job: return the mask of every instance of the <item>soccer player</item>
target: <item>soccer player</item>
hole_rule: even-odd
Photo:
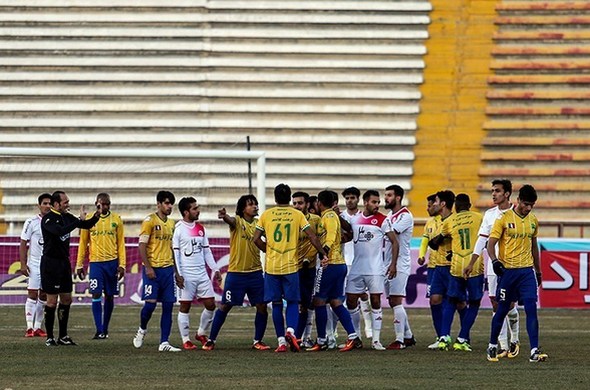
[[[496,179],[492,181],[492,200],[495,206],[486,211],[478,235],[471,261],[474,263],[481,254],[486,246],[491,230],[495,221],[500,218],[507,211],[513,208],[510,202],[510,197],[512,193],[512,184],[510,180],[504,179]],[[511,308],[503,325],[499,337],[499,348],[497,352],[497,357],[506,357],[513,358],[517,356],[520,350],[519,335],[519,313],[514,302],[512,303]],[[488,261],[486,271],[488,284],[489,296],[493,310],[493,315],[497,310],[497,301],[496,297],[497,283],[498,278],[494,272],[491,261]],[[508,329],[510,329],[511,338],[510,343],[508,343]],[[498,247],[496,247],[496,253],[495,257],[498,257]]]
[[[140,313],[140,325],[133,340],[134,348],[141,348],[147,331],[147,327],[158,301],[161,302],[162,310],[160,324],[160,342],[158,350],[162,352],[178,352],[182,349],[173,346],[168,342],[171,330],[173,305],[176,300],[174,280],[180,285],[181,280],[179,274],[174,274],[176,270],[172,247],[172,241],[175,225],[173,220],[167,217],[172,213],[175,197],[171,192],[162,190],[156,194],[157,211],[147,216],[142,223],[139,240],[139,254],[144,266],[142,272],[143,290],[142,297],[144,305]]]
[[[490,340],[486,356],[489,361],[497,362],[498,338],[503,322],[510,309],[512,302],[518,301],[523,302],[526,315],[526,325],[531,347],[529,362],[539,362],[547,360],[547,355],[541,352],[539,348],[539,326],[537,314],[537,303],[538,293],[537,289],[541,282],[541,273],[537,240],[539,224],[536,216],[531,212],[537,200],[537,193],[533,186],[524,184],[520,189],[516,207],[505,212],[503,216],[496,220],[491,231],[486,249],[490,257],[494,271],[500,277],[498,281],[498,308],[492,320]],[[495,245],[499,243],[499,255],[496,259]]]
[[[341,238],[341,225],[339,216],[332,208],[334,204],[334,194],[330,191],[321,191],[318,195],[318,206],[322,216],[321,222],[326,233],[320,237],[325,252],[330,256],[329,260],[324,259],[318,272],[314,294],[314,304],[316,312],[316,321],[318,336],[316,345],[306,350],[311,351],[319,351],[328,349],[326,334],[326,329],[328,313],[325,303],[329,302],[332,308],[348,334],[348,342],[339,350],[343,352],[362,347],[362,341],[357,335],[349,313],[342,303],[342,299],[347,269],[342,253]]]
[[[431,218],[426,221],[419,251],[419,257],[417,261],[421,267],[426,261],[426,254],[429,252],[427,268],[427,286],[426,297],[430,300],[430,291],[433,271],[437,262],[438,250],[429,250],[428,242],[435,237],[436,233],[440,229],[439,226],[441,222],[440,216],[433,206],[436,199],[436,194],[433,194],[427,197],[427,212]],[[435,318],[435,311],[433,308],[432,304],[430,304],[432,320],[437,335],[434,343],[428,345],[428,349],[434,350],[438,349],[438,334],[440,334],[440,324],[434,320]]]
[[[20,272],[24,275],[28,277],[27,298],[25,305],[25,318],[27,326],[25,337],[47,337],[46,332],[41,328],[43,320],[43,314],[46,303],[47,296],[41,289],[40,263],[43,250],[43,241],[40,223],[44,215],[48,213],[51,207],[51,195],[47,193],[39,195],[38,202],[39,214],[26,220],[24,224],[20,239],[19,254],[21,267]]]
[[[229,216],[224,207],[218,211],[218,217],[228,224],[230,229],[230,255],[228,271],[226,275],[221,305],[215,313],[208,342],[203,346],[203,350],[214,350],[217,336],[228,314],[232,307],[242,305],[246,294],[251,305],[256,307],[254,339],[252,349],[259,350],[270,350],[269,346],[262,341],[266,329],[268,318],[267,305],[264,299],[264,280],[259,250],[252,240],[256,227],[258,211],[258,202],[255,195],[242,195],[237,202],[235,217]]]
[[[200,324],[194,339],[205,345],[208,340],[207,335],[213,318],[215,307],[215,296],[213,286],[206,267],[207,266],[212,270],[217,281],[221,283],[221,274],[212,253],[205,228],[197,222],[200,214],[199,205],[194,197],[184,197],[179,202],[178,207],[183,219],[176,223],[172,242],[178,276],[178,294],[180,306],[177,321],[183,344],[184,350],[193,350],[197,348],[190,340],[189,333],[190,326],[189,313],[193,299],[200,299],[204,307],[200,319]]]
[[[446,237],[451,237],[452,245],[452,257],[450,269],[450,277],[447,295],[450,304],[444,307],[441,333],[447,339],[451,337],[451,326],[455,310],[459,312],[461,320],[461,329],[457,339],[453,346],[453,350],[471,352],[470,337],[470,331],[476,319],[479,309],[484,288],[483,265],[482,258],[478,257],[468,272],[464,274],[464,269],[470,264],[474,243],[472,239],[476,235],[482,220],[481,213],[469,211],[471,205],[469,196],[465,194],[458,194],[455,199],[455,208],[456,212],[444,221],[441,233],[436,239],[441,241]]]
[[[316,263],[317,251],[313,246],[307,235],[300,235],[297,247],[297,255],[299,263],[299,280],[300,286],[299,321],[295,333],[296,338],[301,340],[303,347],[312,347],[313,343],[310,338],[311,326],[307,327],[307,323],[311,324],[313,320],[314,309],[312,305],[312,298],[316,274]],[[321,237],[321,220],[320,216],[308,212],[309,202],[309,194],[305,192],[299,191],[292,194],[292,204],[294,208],[302,212],[305,216],[316,236]]]
[[[445,306],[450,304],[447,298],[450,276],[450,261],[452,256],[451,243],[450,238],[445,238],[442,242],[434,244],[433,239],[429,242],[429,246],[433,249],[438,251],[434,270],[432,276],[430,292],[430,302],[434,325],[438,333],[439,340],[438,349],[447,350],[451,343],[451,339],[442,333],[443,310]],[[441,220],[437,231],[435,231],[435,239],[441,232],[444,221],[452,215],[452,208],[454,204],[455,196],[451,190],[438,191],[432,207],[435,212],[440,215]]]
[[[347,280],[346,290],[347,306],[353,320],[357,334],[360,327],[360,311],[358,307],[359,297],[368,290],[372,309],[372,342],[371,347],[376,350],[385,350],[380,341],[380,333],[382,325],[382,319],[381,296],[384,291],[384,284],[385,280],[382,249],[384,239],[387,235],[391,240],[393,257],[397,258],[399,247],[392,232],[387,233],[385,229],[386,216],[379,212],[380,196],[377,190],[368,190],[363,195],[364,211],[352,218],[351,223],[353,232],[354,252],[354,259]]]
[[[124,227],[121,217],[116,213],[110,211],[111,202],[110,195],[106,193],[98,193],[95,205],[102,205],[100,218],[96,225],[90,229],[81,231],[77,259],[76,274],[82,280],[87,276],[84,267],[87,252],[89,252],[89,285],[92,296],[92,310],[96,331],[93,339],[100,340],[108,338],[108,328],[114,307],[114,295],[118,295],[119,291],[118,281],[125,275],[126,255],[124,237]],[[102,296],[104,292],[104,312],[103,314]]]
[[[47,334],[46,346],[52,346],[61,345],[72,346],[76,344],[68,334],[68,325],[73,286],[71,265],[69,257],[70,243],[70,234],[75,228],[88,229],[97,223],[102,212],[102,204],[98,205],[95,214],[89,219],[85,219],[86,215],[82,206],[80,219],[69,213],[69,199],[64,191],[55,191],[51,197],[51,210],[41,218],[41,229],[43,237],[43,253],[40,264],[41,288],[47,295],[47,303],[45,307],[45,318]],[[59,336],[56,342],[54,336],[54,325],[56,309],[58,313]]]
[[[275,201],[277,205],[263,213],[257,223],[253,241],[259,249],[266,253],[265,287],[264,301],[272,302],[272,316],[279,344],[275,352],[287,352],[287,342],[293,352],[301,350],[294,333],[298,323],[299,307],[298,303],[300,298],[298,270],[299,268],[296,250],[301,231],[309,236],[312,244],[318,251],[320,255],[326,257],[326,254],[303,214],[289,205],[291,198],[291,190],[289,186],[281,183],[275,187],[274,192]],[[283,298],[287,302],[286,311],[286,320],[287,328],[286,333],[283,312]],[[266,237],[266,242],[262,240],[263,233]]]
[[[360,200],[360,190],[355,187],[349,187],[343,190],[342,195],[344,197],[346,209],[339,215],[350,224],[353,217],[363,212],[357,207]],[[360,295],[360,309],[364,323],[365,335],[368,338],[372,338],[371,309],[369,301],[369,296],[366,292]],[[354,243],[350,240],[344,244],[344,248],[343,253],[345,261],[347,265],[347,276],[350,271],[354,257]]]
[[[407,313],[403,305],[403,300],[406,295],[407,282],[411,271],[410,243],[413,233],[414,220],[411,212],[401,204],[404,194],[403,187],[394,184],[387,187],[384,194],[385,208],[390,210],[386,219],[386,231],[389,237],[385,239],[384,258],[384,266],[386,270],[385,291],[388,297],[389,304],[394,314],[394,328],[396,339],[386,348],[396,350],[417,344],[409,324]],[[396,259],[392,257],[392,243],[389,238],[392,234],[399,247]]]

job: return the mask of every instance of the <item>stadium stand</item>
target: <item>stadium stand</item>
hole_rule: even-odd
[[[267,201],[272,204],[271,189],[282,180],[299,189],[315,192],[326,187],[337,189],[354,184],[361,188],[383,187],[384,183],[397,182],[410,189],[413,170],[415,135],[423,75],[425,47],[431,4],[426,0],[390,1],[265,1],[145,0],[140,2],[71,0],[56,3],[42,0],[5,0],[0,7],[0,145],[39,147],[135,147],[175,149],[182,147],[210,149],[245,149],[245,137],[250,136],[253,150],[267,150]],[[37,194],[50,189],[48,177],[57,172],[63,177],[63,188],[69,192],[73,204],[90,203],[98,190],[109,190],[118,211],[128,220],[138,220],[153,208],[155,190],[166,187],[181,196],[196,193],[204,207],[202,217],[215,221],[217,207],[234,205],[237,194],[247,191],[245,162],[210,161],[193,164],[162,164],[162,168],[143,171],[139,160],[135,172],[120,172],[119,166],[130,162],[123,159],[104,162],[106,171],[125,184],[109,185],[107,176],[99,189],[85,180],[97,161],[84,159],[58,161],[57,169],[22,158],[3,159],[0,186],[5,227],[14,234],[31,211]]]

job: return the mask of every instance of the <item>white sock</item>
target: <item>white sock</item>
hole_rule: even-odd
[[[372,315],[372,326],[373,334],[372,341],[375,342],[380,340],[380,332],[382,327],[382,323],[383,313],[382,308],[378,308],[380,309],[372,309],[371,313]]]
[[[44,317],[44,311],[46,303],[45,301],[38,300],[35,308],[35,312],[34,329],[39,329],[41,328]]]
[[[393,307],[394,321],[394,329],[396,337],[396,341],[402,342],[404,341],[404,337],[405,325],[407,321],[407,315],[403,306],[398,304],[397,306]]]
[[[315,310],[309,309],[308,308],[307,316],[307,320],[303,335],[303,339],[310,338],[311,336],[313,325]]]
[[[200,318],[200,323],[198,331],[198,335],[207,335],[209,332],[211,324],[213,320],[214,314],[214,310],[209,310],[205,308],[204,308]]]
[[[27,298],[25,305],[25,317],[27,325],[27,329],[33,329],[36,310],[37,301],[29,298]]]
[[[413,337],[413,333],[410,327],[408,317],[406,311],[406,319],[404,327],[404,338],[408,338],[409,339]],[[404,311],[405,313],[405,309],[404,307]]]
[[[327,314],[326,331],[326,335],[329,339],[330,338],[334,337],[334,329],[333,318],[330,305],[326,305]]]
[[[286,329],[286,333],[290,333],[292,335],[296,334],[295,333],[294,329],[291,327],[287,327]]]
[[[360,307],[362,314],[365,326],[365,330],[368,330],[372,328],[371,321],[372,321],[371,308],[369,300],[364,301],[360,299]],[[358,334],[358,329],[357,332]]]
[[[505,319],[502,326],[498,339],[499,344],[501,349],[507,350],[508,348],[507,333],[508,332],[507,327],[507,319]],[[492,315],[496,314],[493,311]]]
[[[353,324],[354,325],[355,333],[360,334],[360,326],[361,318],[360,309],[358,306],[354,309],[348,309],[349,313],[350,313]]]
[[[519,340],[519,313],[516,306],[509,311],[507,315],[509,327],[511,335],[511,342],[518,342]]]
[[[287,343],[285,337],[278,337],[278,343],[279,347],[281,345],[287,345]]]
[[[178,312],[177,321],[178,326],[180,334],[182,338],[183,343],[190,341],[189,333],[190,329],[190,326],[189,313],[186,313]]]

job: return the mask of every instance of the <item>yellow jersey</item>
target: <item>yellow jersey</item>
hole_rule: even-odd
[[[538,221],[535,215],[531,211],[527,216],[523,217],[518,214],[514,208],[505,212],[500,218],[496,220],[489,237],[498,239],[499,257],[503,264],[507,268],[524,268],[533,266],[532,245],[532,239],[538,236]]]
[[[235,228],[230,227],[230,254],[228,272],[252,272],[262,270],[260,255],[260,251],[253,241],[253,237],[258,219],[254,218],[252,223],[237,215],[235,217]]]
[[[317,250],[312,244],[309,238],[306,234],[301,234],[299,237],[299,241],[297,249],[297,255],[299,263],[300,269],[305,259],[309,260],[309,267],[316,267]],[[309,213],[305,217],[309,223],[312,230],[316,235],[316,236],[320,237],[322,228],[321,229],[321,225],[322,219],[318,215]]]
[[[424,229],[423,238],[430,240],[436,236],[436,232],[440,230],[441,221],[441,217],[438,215],[427,220],[426,225],[425,223]],[[438,262],[439,255],[438,251],[430,250],[429,254],[427,268],[434,268]]]
[[[124,229],[121,217],[116,213],[110,212],[105,215],[100,215],[99,220],[91,229],[81,229],[80,232],[79,246],[77,258],[77,268],[82,268],[88,251],[89,253],[89,262],[104,262],[118,259],[119,266],[125,268],[126,264],[126,254],[124,236]],[[86,219],[92,218],[93,214],[89,214]]]
[[[322,226],[325,232],[320,238],[322,247],[329,247],[329,251],[328,256],[329,260],[329,264],[345,264],[345,260],[342,253],[341,232],[341,223],[338,214],[331,209],[322,211],[321,222]]]
[[[452,250],[452,243],[450,237],[446,237],[440,245],[437,251],[437,254],[435,266],[450,266],[451,262],[446,258]],[[454,215],[451,214],[445,218],[439,217],[441,218],[438,225],[436,230],[435,237],[442,233],[443,224],[447,219],[452,217]]]
[[[172,240],[174,231],[175,223],[171,218],[167,218],[164,222],[155,212],[146,217],[141,226],[140,235],[140,241],[147,239],[147,258],[151,266],[160,268],[167,267],[174,265],[172,246]]]
[[[453,257],[452,255],[450,272],[452,276],[463,277],[463,270],[470,262],[471,258],[478,235],[479,228],[482,222],[483,218],[480,213],[472,211],[462,211],[452,215],[444,221],[441,234],[446,237],[451,237]],[[475,263],[470,277],[474,277],[483,274],[484,269],[482,256],[481,255]]]
[[[276,206],[265,211],[260,217],[257,223],[256,228],[264,233],[266,237],[266,260],[265,269],[266,273],[276,275],[284,275],[293,273],[299,271],[299,264],[297,256],[297,248],[301,231],[309,228],[309,224],[303,213],[290,206]]]

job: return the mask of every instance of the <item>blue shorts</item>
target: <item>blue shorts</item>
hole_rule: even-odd
[[[224,292],[222,298],[222,303],[234,306],[238,306],[242,305],[246,294],[248,295],[248,300],[252,306],[260,303],[264,303],[264,279],[262,271],[256,271],[252,272],[227,272],[224,285]]]
[[[435,268],[427,268],[427,283],[426,298],[430,298],[431,293],[430,293],[432,281],[432,277],[434,269]]]
[[[303,268],[298,271],[299,273],[300,299],[300,304],[305,307],[309,307],[314,292],[314,288],[316,276],[316,270],[314,266],[309,268]]]
[[[346,264],[330,264],[325,268],[317,271],[315,297],[328,301],[335,299],[342,299],[344,291],[344,286],[347,273],[347,268]]]
[[[465,279],[461,277],[451,276],[449,281],[449,285],[447,295],[460,301],[474,301],[481,300],[483,296],[484,286],[484,275],[479,275]]]
[[[158,267],[153,267],[157,278],[149,279],[145,273],[145,269],[144,267],[142,273],[143,287],[142,299],[147,300],[154,299],[160,302],[176,302],[176,292],[174,276],[174,267],[172,266],[160,268]]]
[[[538,294],[537,287],[537,281],[533,267],[527,268],[506,269],[503,275],[499,277],[496,298],[499,302],[507,301],[512,302],[523,301],[527,299],[533,299],[537,301]]]
[[[119,294],[119,284],[117,279],[118,259],[102,262],[89,262],[89,290],[91,294],[100,294],[104,291],[105,295],[109,295],[111,296]]]
[[[289,302],[299,302],[300,298],[299,280],[299,276],[298,272],[294,272],[294,273],[282,275],[274,275],[266,273],[264,277],[264,302],[282,302],[283,299]]]
[[[432,275],[430,291],[430,295],[441,295],[446,296],[448,292],[450,276],[450,266],[436,266],[433,270]]]

